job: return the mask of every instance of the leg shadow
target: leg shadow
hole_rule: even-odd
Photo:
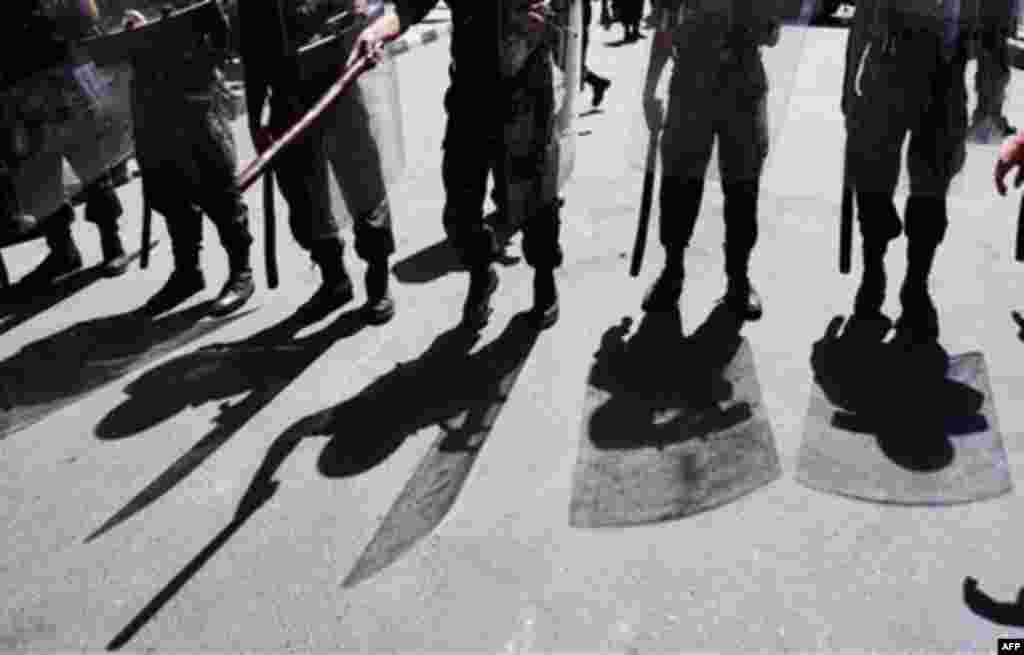
[[[252,337],[238,343],[212,345],[169,362],[145,374],[126,389],[129,397],[124,403],[110,412],[96,428],[97,437],[106,440],[120,439],[137,434],[168,419],[187,407],[194,407],[246,393],[245,398],[233,404],[223,402],[213,428],[185,453],[113,516],[85,539],[87,544],[143,510],[177,485],[209,458],[254,416],[271,402],[334,343],[358,333],[365,325],[360,310],[352,310],[343,314],[333,323],[319,332],[296,341],[291,338],[307,324],[296,314]]]
[[[155,322],[142,319],[130,313],[81,322],[45,339],[32,343],[0,365],[0,380],[4,380],[3,412],[0,416],[0,438],[4,438],[35,423],[104,386],[191,342],[244,316],[248,311],[220,319],[207,318],[208,304],[204,303],[178,313],[166,316]]]
[[[393,271],[397,279],[404,283],[421,284],[428,283],[452,273],[463,272],[467,270],[458,260],[457,253],[445,238],[395,264]],[[500,246],[504,249],[519,228],[505,225],[500,222],[498,211],[485,217],[485,221],[493,226]],[[502,253],[496,262],[507,267],[518,263],[521,259]]]
[[[884,343],[889,324],[852,318],[840,338],[837,334],[843,318],[837,317],[830,324],[824,337],[814,345],[811,358],[815,379],[829,400],[837,409],[832,418],[832,426],[851,432],[873,436],[884,454],[895,464],[909,471],[932,472],[944,469],[952,463],[955,452],[950,437],[968,435],[988,429],[987,419],[980,414],[984,401],[983,394],[969,386],[947,378],[950,361],[948,353],[937,343],[909,347]]]

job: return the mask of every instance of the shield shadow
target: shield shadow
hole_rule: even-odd
[[[591,372],[590,385],[610,395],[607,401],[596,410],[590,419],[590,438],[595,447],[602,450],[623,450],[650,447],[661,448],[688,440],[703,439],[750,419],[752,415],[748,402],[730,403],[734,396],[733,384],[722,375],[726,367],[734,358],[740,346],[742,321],[720,305],[690,338],[684,337],[679,310],[646,314],[634,335],[625,341],[631,320],[627,318],[606,332]]]
[[[955,451],[952,439],[983,432],[989,428],[988,420],[981,413],[985,395],[968,385],[949,378],[951,358],[938,342],[908,347],[883,341],[887,330],[852,318],[841,338],[833,338],[827,334],[814,345],[811,357],[815,380],[835,409],[830,423],[833,428],[875,439],[880,450],[892,463],[905,470],[916,472],[936,472],[945,469],[953,462]]]

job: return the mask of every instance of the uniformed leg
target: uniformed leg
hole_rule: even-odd
[[[928,280],[933,266],[937,249],[943,240],[948,226],[947,203],[944,197],[911,195],[907,201],[905,216],[907,240],[907,273],[900,292],[900,299],[903,311],[897,326],[898,331],[903,339],[911,343],[935,341],[940,336],[937,312],[929,292]]]
[[[330,205],[328,174],[328,164],[322,144],[324,138],[322,126],[314,125],[300,138],[281,152],[275,170],[281,190],[289,206],[289,222],[294,237],[301,247],[309,251],[313,260],[321,270],[322,285],[313,296],[299,311],[314,320],[321,318],[349,303],[354,297],[353,286],[344,264],[344,244],[339,233],[339,227]],[[279,129],[284,129],[292,115],[275,107],[270,120]]]
[[[723,301],[739,315],[748,320],[758,320],[763,313],[761,300],[749,279],[749,261],[758,237],[758,217],[759,183],[769,146],[766,97],[767,86],[760,60],[751,58],[748,65],[756,66],[761,75],[753,75],[743,69],[729,80],[730,92],[721,97],[732,100],[719,105],[715,133],[719,141],[719,163],[725,201],[724,206],[725,240],[724,247],[727,288]]]
[[[45,222],[45,238],[50,251],[44,261],[19,282],[22,287],[32,289],[42,289],[52,284],[57,278],[80,270],[83,265],[82,256],[73,239],[71,228],[74,218],[74,210],[70,204],[64,204],[50,217]]]
[[[119,276],[126,272],[130,262],[127,256],[119,234],[119,219],[123,214],[123,208],[115,188],[112,173],[107,172],[86,189],[86,200],[85,219],[96,226],[100,233],[104,273],[109,276]]]
[[[1016,129],[1010,126],[1003,112],[1006,96],[1006,90],[1011,79],[1010,54],[1005,31],[994,29],[982,36],[978,44],[977,65],[975,76],[975,88],[977,96],[977,103],[972,118],[971,135],[974,140],[982,142],[1002,139],[1016,133]]]
[[[486,192],[486,185],[496,145],[476,142],[471,138],[475,133],[459,134],[455,127],[455,118],[449,117],[442,164],[442,178],[446,195],[443,218],[445,232],[461,263],[469,270],[470,283],[463,311],[463,323],[476,328],[485,325],[491,314],[490,299],[497,287],[498,278],[492,264],[500,252],[493,230],[483,222],[483,203]]]
[[[611,84],[611,81],[594,73],[587,65],[590,26],[592,22],[592,8],[590,0],[583,0],[583,26],[581,58],[583,75],[581,76],[580,87],[581,92],[586,84],[591,85],[593,94],[592,104],[595,108],[600,106],[607,91]]]
[[[665,251],[665,266],[644,297],[641,308],[647,312],[674,310],[681,296],[684,279],[684,253],[693,235],[703,196],[706,171],[711,156],[714,136],[710,111],[693,111],[692,102],[709,102],[705,96],[702,101],[698,87],[677,84],[674,79],[670,91],[670,99],[660,146],[663,166],[659,196],[660,205],[659,226],[660,241]]]
[[[382,324],[392,320],[395,310],[394,301],[389,291],[390,266],[389,259],[396,249],[390,207],[379,148],[371,131],[370,117],[359,89],[355,88],[340,100],[333,115],[333,126],[323,144],[348,210],[353,216],[354,245],[357,256],[368,264],[364,279],[367,297],[364,313],[368,321],[374,324]]]
[[[561,211],[564,201],[558,197],[542,207],[524,223],[522,247],[525,261],[534,269],[534,302],[532,313],[539,328],[544,329],[551,326],[558,320],[559,308],[557,289],[554,277],[554,270],[562,265],[564,256],[560,245]]]
[[[215,225],[229,261],[229,275],[211,309],[212,315],[223,316],[238,310],[249,300],[255,291],[250,252],[253,238],[249,229],[248,211],[235,184],[235,170],[237,166],[237,154],[231,129],[226,117],[212,109],[196,116],[194,155],[200,172],[198,203]]]

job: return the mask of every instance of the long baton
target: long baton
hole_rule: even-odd
[[[237,185],[240,191],[244,193],[265,170],[277,155],[313,123],[321,117],[325,112],[341,95],[347,91],[358,76],[375,65],[364,55],[355,60],[309,111],[290,128],[283,136],[278,139],[263,153],[243,169],[237,179]]]
[[[1015,258],[1017,262],[1024,262],[1024,196],[1022,196],[1019,210],[1016,237]]]
[[[264,228],[265,262],[267,273],[268,286],[272,289],[276,289],[279,283],[276,255],[276,220],[273,175],[273,170],[267,170],[263,180]]]
[[[653,201],[653,194],[657,161],[659,129],[652,129],[649,143],[644,181],[636,235],[632,255],[630,267],[630,275],[635,278],[639,275],[642,265],[647,238]]]
[[[145,189],[145,177],[143,177],[142,185],[143,195],[142,237],[142,241],[140,249],[140,268],[147,269],[149,264],[152,221],[152,210],[148,194]]]
[[[844,158],[844,165],[840,223],[839,256],[839,269],[841,274],[846,275],[851,272],[852,264],[852,248],[855,205],[855,198],[854,187],[849,175],[849,152],[847,148]]]

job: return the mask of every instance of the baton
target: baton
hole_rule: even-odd
[[[847,149],[844,164],[840,224],[839,255],[839,269],[841,274],[847,275],[851,272],[852,264],[852,249],[855,202],[854,188],[849,178],[849,154]]]
[[[263,181],[264,229],[265,261],[268,285],[272,289],[276,289],[279,283],[276,256],[276,222],[273,175],[272,168],[266,172]]]
[[[325,112],[342,94],[346,92],[357,77],[375,64],[366,56],[362,55],[346,68],[341,76],[305,115],[300,118],[283,136],[278,139],[263,153],[243,169],[237,179],[237,185],[240,191],[244,193],[263,172],[280,151],[290,144],[314,122],[322,116]]]
[[[1016,237],[1015,258],[1017,262],[1024,262],[1024,196],[1022,196],[1019,210]]]
[[[144,176],[142,185],[143,195],[142,237],[142,242],[140,250],[140,268],[147,269],[149,263],[152,220],[152,210],[148,195],[145,190],[145,178]]]
[[[637,277],[641,269],[649,227],[653,198],[658,149],[658,141],[659,129],[653,129],[650,136],[641,202],[638,220],[637,231],[633,249],[630,267],[630,273],[631,277]]]

